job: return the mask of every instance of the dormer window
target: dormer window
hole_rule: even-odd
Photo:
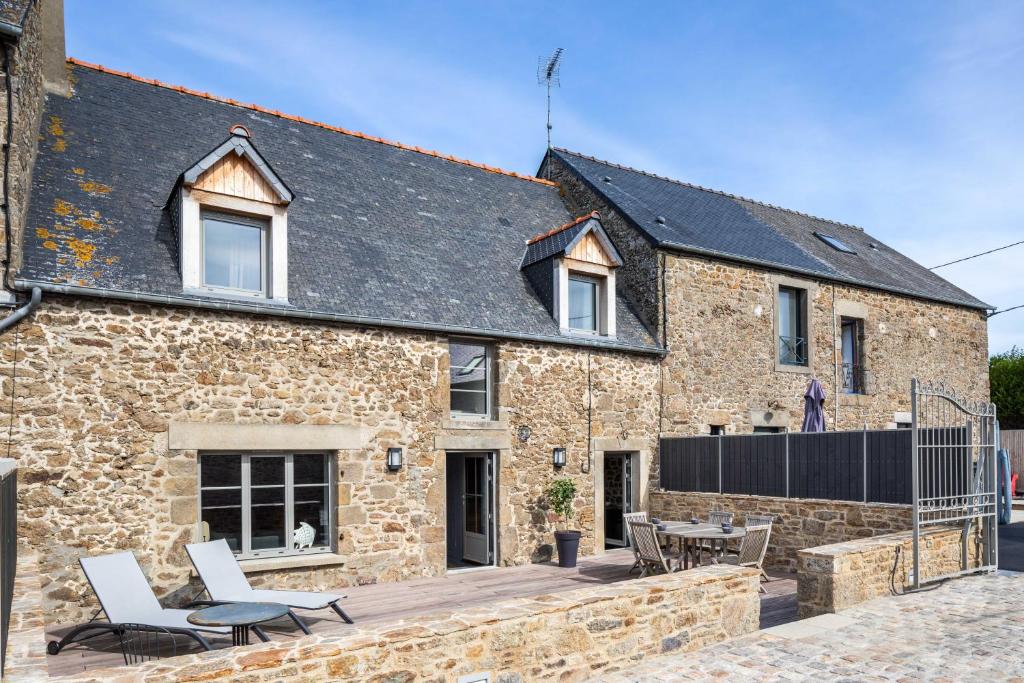
[[[241,126],[234,126],[227,140],[183,173],[168,206],[177,224],[183,289],[188,293],[220,297],[262,298],[287,304],[287,209],[293,195],[252,144],[248,130]]]
[[[598,214],[594,212],[528,241],[521,269],[558,324],[560,331],[568,335],[588,335],[615,336],[615,271],[623,261],[601,225]]]

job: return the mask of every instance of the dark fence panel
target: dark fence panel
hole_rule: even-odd
[[[867,496],[869,501],[885,503],[912,503],[912,460],[910,456],[912,445],[912,429],[902,429],[897,431],[867,433]]]
[[[660,460],[660,475],[661,487],[670,490],[708,492],[719,492],[719,448],[718,437],[696,437],[688,439],[663,439],[661,452],[669,454]]]
[[[768,434],[754,440],[740,435],[734,435],[712,438],[720,438],[722,443],[722,492],[770,496],[786,496],[786,434]]]
[[[749,495],[908,504],[912,503],[911,468],[911,430],[770,434],[662,438],[660,450],[661,486],[664,490],[727,493]],[[920,430],[925,441],[953,446],[966,438],[965,430],[944,430],[942,434],[929,434],[927,430]],[[949,471],[960,477],[968,475],[969,465],[960,464]],[[949,458],[938,454],[946,451],[937,449],[936,459],[948,465]],[[954,477],[942,488],[952,488],[955,481]]]
[[[864,500],[863,478],[864,432],[824,432],[820,433],[790,433],[790,497],[860,501]]]
[[[0,673],[4,670],[5,660],[17,561],[17,469],[8,466],[9,461],[0,472],[0,533]]]

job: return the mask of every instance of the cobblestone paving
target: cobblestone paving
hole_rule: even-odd
[[[928,592],[874,600],[836,615],[829,615],[763,631],[685,654],[662,656],[639,663],[595,680],[620,683],[627,681],[806,681],[1012,681],[1024,683],[1024,575],[958,578]]]

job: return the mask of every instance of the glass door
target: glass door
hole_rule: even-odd
[[[491,491],[490,456],[486,454],[465,454],[464,459],[464,491],[463,498],[464,512],[463,547],[464,559],[481,564],[490,564],[491,530]]]
[[[631,458],[629,454],[615,453],[607,453],[604,459],[604,483],[605,545],[611,547],[621,547],[627,544],[623,515],[631,510]]]

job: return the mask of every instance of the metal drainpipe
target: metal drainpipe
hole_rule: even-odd
[[[9,181],[10,162],[13,130],[13,104],[14,94],[11,89],[12,81],[10,70],[11,66],[11,47],[10,42],[5,40],[3,44],[3,65],[7,98],[6,115],[6,127],[5,142],[3,146],[3,206],[5,249],[3,283],[3,287],[7,287],[11,284],[9,278],[12,253],[12,238]]]
[[[42,295],[42,290],[38,287],[33,287],[30,299],[26,304],[19,308],[13,313],[0,321],[0,334],[16,325],[21,320],[27,316],[39,305]]]

